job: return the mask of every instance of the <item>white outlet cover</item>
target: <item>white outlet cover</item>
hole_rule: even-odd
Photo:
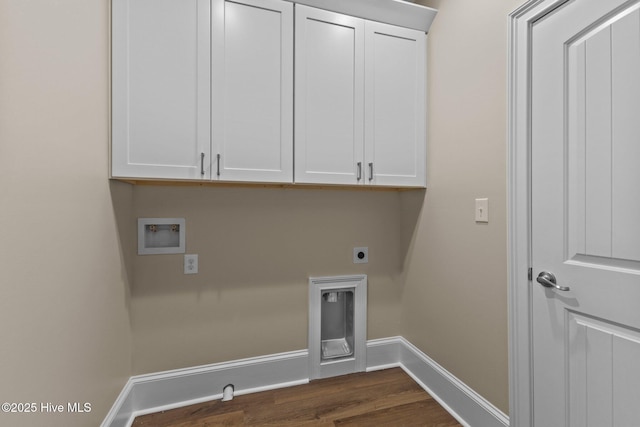
[[[197,274],[198,272],[198,255],[196,254],[185,254],[184,257],[184,274]]]
[[[364,263],[368,263],[368,247],[356,247],[354,248],[353,249],[353,263],[355,264]]]

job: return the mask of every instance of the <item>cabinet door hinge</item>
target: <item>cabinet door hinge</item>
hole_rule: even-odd
[[[529,267],[528,270],[528,280],[531,281],[533,280],[533,272],[531,267]]]

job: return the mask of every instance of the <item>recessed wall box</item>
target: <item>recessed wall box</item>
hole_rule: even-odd
[[[309,279],[309,369],[309,375],[310,379],[324,378],[351,373],[365,371],[367,359],[366,355],[367,299],[367,275],[354,275],[350,276],[318,277]]]
[[[138,255],[163,254],[174,254],[185,253],[185,239],[186,231],[184,218],[138,218]]]

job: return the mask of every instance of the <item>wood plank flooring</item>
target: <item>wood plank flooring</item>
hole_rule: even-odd
[[[456,427],[462,426],[400,368],[395,368],[367,373],[360,373],[312,381],[304,385],[239,396],[228,402],[212,401],[171,410],[137,417],[131,427],[202,427],[225,426],[268,426],[272,427],[299,426],[341,427],[354,426]]]

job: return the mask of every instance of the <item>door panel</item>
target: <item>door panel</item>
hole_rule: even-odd
[[[293,182],[293,4],[277,0],[252,0],[230,1],[214,0],[218,13],[214,15],[213,86],[213,156],[221,155],[219,161],[215,157],[213,178],[229,181]]]
[[[299,5],[296,8],[296,40],[295,53],[296,71],[295,94],[295,162],[296,166],[295,181],[301,183],[351,184],[362,183],[363,161],[363,107],[364,22],[360,19]]]
[[[640,194],[638,190],[640,155],[640,86],[636,80],[640,72],[640,4],[636,1],[577,0],[567,3],[539,21],[533,26],[532,111],[532,261],[534,276],[532,286],[533,316],[534,418],[536,426],[629,426],[629,420],[640,420],[638,393],[640,389],[640,369],[637,362],[640,349],[640,265],[637,254],[640,249]],[[534,279],[540,271],[553,271],[560,285],[571,287],[567,292],[542,286]]]
[[[639,192],[640,174],[640,118],[638,114],[640,107],[640,10],[636,10],[611,24],[612,98],[612,124],[613,136],[612,159],[612,257],[640,262],[640,224],[640,197],[631,197]]]
[[[640,416],[637,404],[640,400],[640,390],[637,386],[640,382],[640,331],[627,328],[608,322],[585,316],[578,313],[568,312],[567,322],[570,336],[574,337],[567,348],[569,373],[568,388],[574,392],[570,394],[570,423],[572,427],[617,425],[624,426],[633,426]]]
[[[640,57],[631,53],[640,51],[640,37],[639,31],[640,11],[636,10],[614,22],[586,35],[580,42],[569,46],[569,78],[575,78],[574,95],[569,97],[568,105],[569,111],[574,111],[572,132],[576,135],[569,153],[570,167],[576,169],[570,178],[569,187],[576,190],[576,198],[572,199],[571,234],[571,256],[578,255],[636,261],[640,260],[639,246],[640,230],[636,220],[640,215],[640,207],[635,196],[637,189],[636,183],[640,182],[640,170],[636,162],[640,155],[638,140],[640,133],[640,120],[629,112],[640,111],[639,87]]]

